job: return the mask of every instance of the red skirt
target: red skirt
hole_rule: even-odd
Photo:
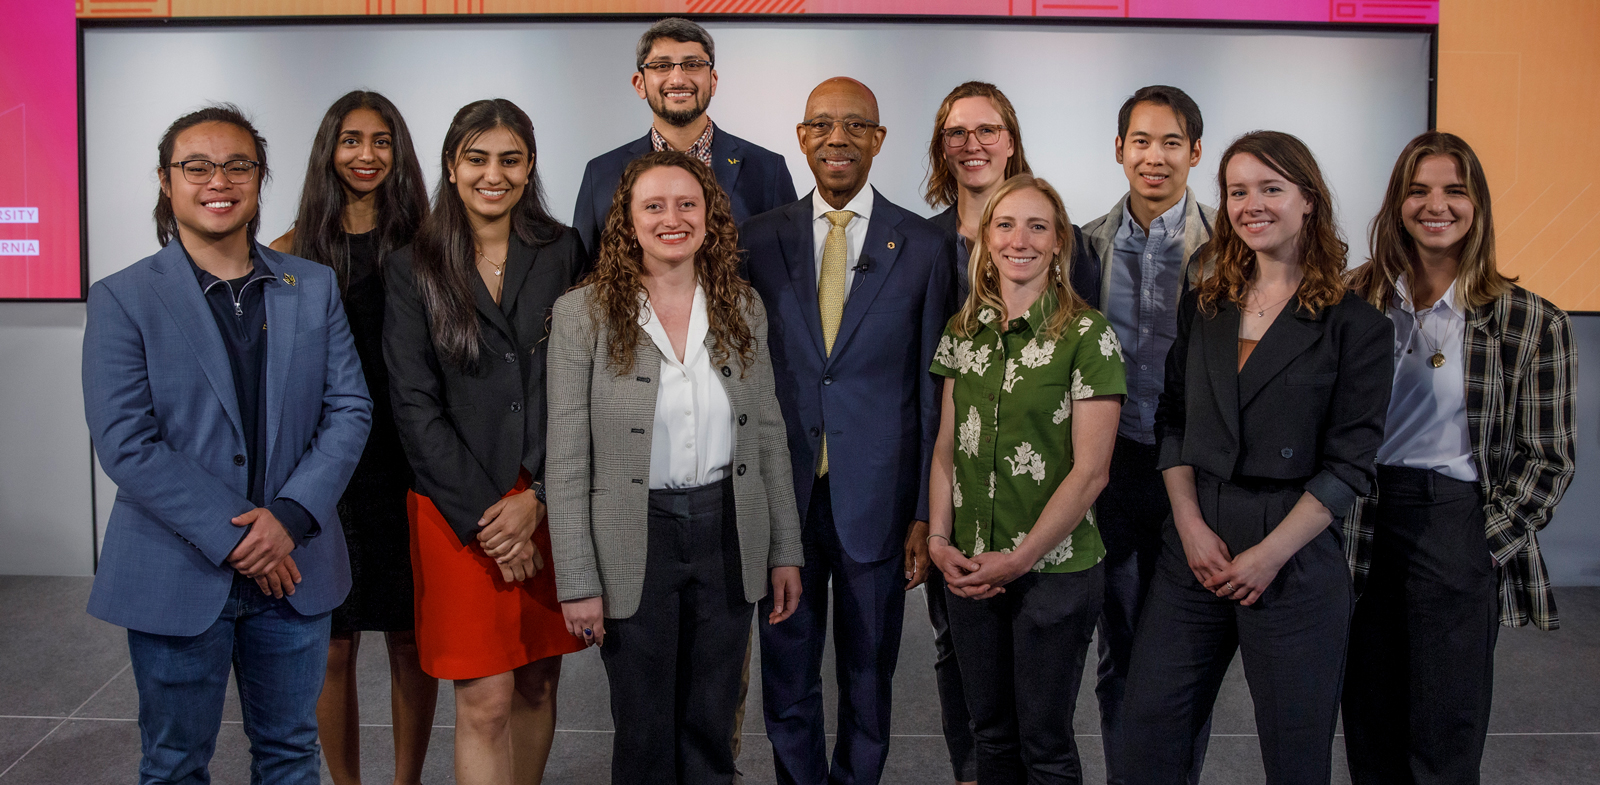
[[[533,541],[543,557],[545,567],[523,583],[503,582],[498,565],[476,545],[464,546],[431,500],[412,491],[407,498],[415,592],[416,636],[422,670],[433,677],[447,679],[469,679],[501,674],[543,658],[581,651],[585,644],[568,632],[556,593],[548,523],[537,528]],[[508,496],[526,490],[528,478],[525,472]]]

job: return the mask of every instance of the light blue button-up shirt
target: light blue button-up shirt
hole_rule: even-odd
[[[1176,336],[1176,316],[1181,290],[1187,196],[1151,222],[1148,234],[1139,227],[1129,209],[1124,209],[1123,219],[1113,239],[1113,259],[1109,269],[1110,281],[1109,295],[1104,310],[1121,343],[1127,378],[1127,395],[1121,412],[1119,435],[1149,445],[1155,444],[1154,419],[1158,398],[1164,383],[1164,363]]]

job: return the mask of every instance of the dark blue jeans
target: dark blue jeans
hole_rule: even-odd
[[[140,701],[139,716],[143,757],[140,766],[140,785],[204,785],[210,782],[208,764],[215,750],[230,668],[235,672],[243,717],[243,729],[251,742],[251,785],[316,785],[319,781],[319,752],[315,708],[324,680],[330,633],[330,614],[303,617],[285,600],[264,595],[253,581],[237,576],[217,622],[198,636],[164,636],[128,630],[130,655]]]

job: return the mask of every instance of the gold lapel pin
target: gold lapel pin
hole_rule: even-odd
[[[887,248],[891,250],[895,248],[896,247],[894,242],[890,240],[887,244]]]
[[[292,286],[296,285],[296,278],[294,275],[285,273],[282,277],[283,281],[288,285]]]
[[[727,160],[730,165],[735,165],[740,163],[740,159],[728,158]]]

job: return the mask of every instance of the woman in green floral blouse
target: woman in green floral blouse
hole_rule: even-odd
[[[1106,482],[1125,385],[1120,345],[1108,321],[1074,294],[1068,283],[1073,234],[1060,197],[1046,181],[1020,174],[1006,181],[987,205],[969,271],[972,295],[947,327],[930,370],[945,377],[943,411],[930,482],[930,555],[947,580],[951,630],[974,724],[980,783],[1079,782],[1082,774],[1071,724],[1085,657],[1102,603],[1104,551],[1091,506]]]

